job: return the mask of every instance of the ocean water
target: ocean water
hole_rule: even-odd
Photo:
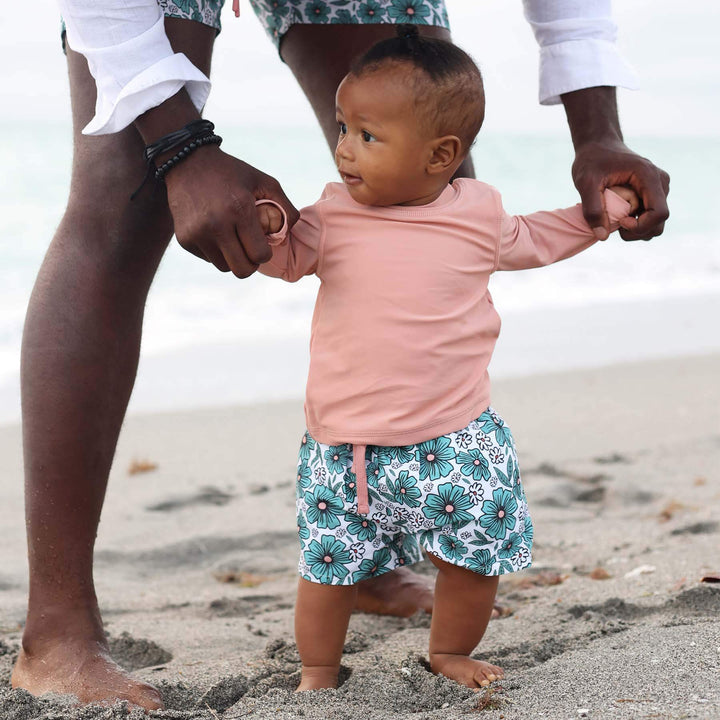
[[[720,293],[720,216],[717,209],[720,139],[681,137],[628,138],[635,150],[649,157],[672,174],[671,217],[664,234],[651,242],[624,243],[618,236],[567,262],[539,270],[497,274],[493,279],[494,297],[501,312],[519,312]],[[257,275],[244,282],[220,273],[172,243],[152,289],[147,312],[143,353],[148,356],[203,344],[242,340],[245,344],[307,335],[317,284],[311,277],[293,286]],[[15,139],[0,149],[0,191],[4,200],[0,223],[0,385],[18,375],[21,333],[26,305],[41,259],[62,213],[66,199],[71,149],[66,126],[29,124],[21,128],[2,128],[0,132]],[[487,134],[478,141],[474,156],[478,176],[502,190],[506,210],[515,213],[566,206],[577,201],[569,176],[570,146],[564,137]],[[226,148],[277,177],[298,207],[315,201],[326,182],[337,179],[330,156],[318,132],[307,128],[236,128],[225,128]]]

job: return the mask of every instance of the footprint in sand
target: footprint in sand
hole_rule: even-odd
[[[147,511],[160,512],[170,512],[190,507],[207,505],[216,506],[224,506],[233,498],[233,494],[228,493],[211,486],[201,487],[197,493],[191,495],[172,498],[166,500],[146,507]]]
[[[139,638],[135,638],[127,632],[123,632],[118,638],[108,638],[111,656],[120,666],[129,671],[133,671],[142,668],[165,664],[172,660],[172,654],[151,640]]]

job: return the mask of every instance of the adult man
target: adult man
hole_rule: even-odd
[[[13,684],[37,694],[48,691],[75,693],[83,702],[122,698],[148,708],[160,706],[156,690],[128,677],[110,660],[93,587],[92,552],[109,470],[136,371],[144,306],[148,289],[173,231],[185,249],[240,278],[249,276],[271,254],[256,218],[255,198],[268,197],[281,202],[293,222],[298,215],[275,180],[210,144],[195,150],[166,174],[167,194],[145,192],[128,201],[144,172],[142,147],[196,119],[209,91],[209,72],[218,8],[216,0],[182,3],[196,11],[183,11],[169,0],[159,0],[169,15],[164,20],[155,0],[59,0],[67,24],[75,151],[69,205],[43,264],[30,302],[23,344],[22,384],[30,573],[29,609],[22,650],[13,675]],[[626,239],[648,238],[661,232],[666,215],[667,176],[624,146],[617,118],[614,86],[633,82],[611,45],[614,30],[605,1],[583,3],[582,18],[572,11],[573,2],[526,0],[526,13],[544,50],[544,97],[548,102],[562,95],[576,152],[574,174],[588,220],[601,236],[606,232],[600,192],[607,185],[630,183],[642,199],[644,210],[634,231],[624,231]],[[433,19],[421,31],[449,39],[440,0],[371,0],[349,3],[356,14],[342,24],[316,24],[309,21],[328,18],[330,3],[315,0],[253,0],[311,103],[332,148],[336,138],[334,93],[352,58],[377,40],[395,32],[387,23]],[[363,609],[402,614],[429,603],[429,596],[409,573],[392,573],[367,583],[362,601]],[[460,174],[473,174],[469,162]],[[174,150],[157,158],[161,164]]]

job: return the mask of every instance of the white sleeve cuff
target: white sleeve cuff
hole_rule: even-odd
[[[613,42],[589,38],[571,40],[541,47],[540,52],[539,102],[544,105],[560,104],[560,94],[591,87],[604,86],[623,87],[629,89],[638,89],[639,85],[636,73],[625,61],[618,52]]]
[[[204,106],[210,91],[210,80],[183,54],[173,52],[164,30],[164,19],[161,13],[158,21],[143,33],[122,43],[101,48],[94,48],[77,46],[68,27],[68,42],[71,48],[85,56],[97,87],[97,97],[94,117],[82,131],[87,135],[99,135],[117,132],[128,126],[140,115],[150,109],[159,105],[185,87],[195,107],[199,110]]]

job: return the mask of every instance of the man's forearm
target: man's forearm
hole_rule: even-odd
[[[165,135],[180,129],[185,125],[200,118],[200,114],[192,102],[186,91],[183,89],[158,106],[150,109],[138,117],[134,123],[147,145]]]
[[[591,87],[561,95],[561,100],[564,106],[575,150],[588,142],[623,143],[623,137],[619,121],[615,87]]]

